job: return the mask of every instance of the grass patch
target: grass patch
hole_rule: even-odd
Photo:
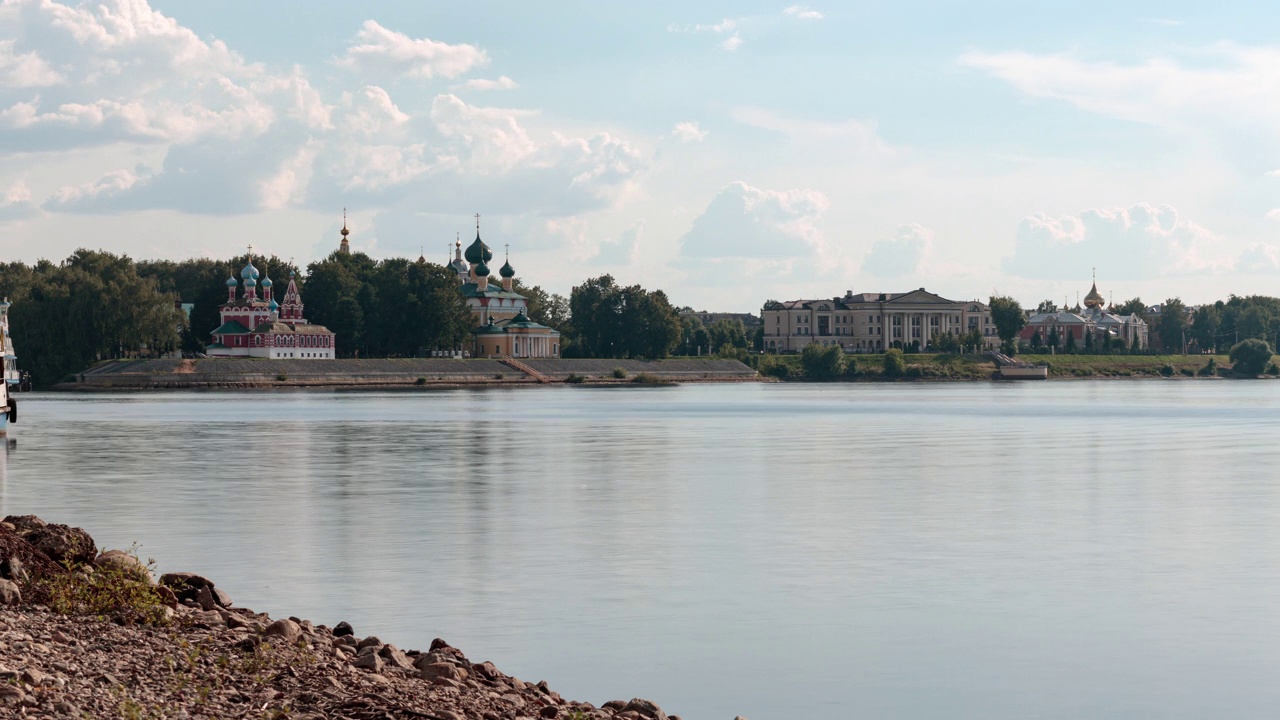
[[[612,372],[614,378],[619,379],[624,379],[627,377],[627,373],[624,368],[619,367],[615,367]]]
[[[44,575],[31,581],[29,588],[30,600],[48,606],[52,612],[65,615],[98,617],[129,625],[137,624],[158,625],[168,624],[171,616],[159,589],[150,581],[150,570],[153,564],[149,562],[146,566],[126,566],[111,564],[91,568],[91,572],[67,566],[67,572]]]
[[[577,373],[571,373],[565,378],[564,382],[571,384],[581,384],[585,382],[586,378],[585,376],[576,374]]]
[[[656,385],[671,385],[676,383],[671,381],[649,373],[639,373],[632,378],[631,382],[635,384]]]

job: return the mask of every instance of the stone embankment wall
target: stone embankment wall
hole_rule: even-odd
[[[139,360],[102,362],[56,388],[69,390],[233,388],[244,387],[365,387],[482,384],[537,384],[542,380],[495,359],[421,359],[400,359],[282,360],[252,359]],[[746,381],[760,379],[756,372],[739,361],[718,359],[649,361],[541,359],[521,361],[544,378],[556,383],[576,376],[588,382],[627,382],[641,373],[669,381]],[[615,370],[620,368],[626,377],[615,378]]]

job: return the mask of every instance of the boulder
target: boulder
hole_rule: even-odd
[[[301,636],[302,630],[298,624],[288,619],[282,619],[274,622],[267,626],[263,632],[264,636],[269,637],[278,637],[288,644],[296,643]]]
[[[92,562],[97,557],[97,548],[91,536],[83,529],[60,524],[48,524],[31,530],[24,538],[35,548],[42,552],[57,564],[81,565]]]
[[[15,556],[0,560],[0,578],[11,580],[21,583],[26,581],[29,576],[20,558]]]
[[[336,624],[332,632],[335,637],[354,636],[354,631],[352,627],[349,623],[343,621]]]
[[[622,712],[635,712],[641,716],[650,720],[669,720],[667,715],[653,702],[645,699],[633,698],[622,710]]]
[[[116,569],[133,574],[149,583],[153,581],[151,575],[144,563],[136,556],[120,550],[107,550],[96,557],[93,562],[99,568],[108,569]]]
[[[5,579],[0,579],[0,605],[7,606],[13,606],[21,603],[21,592],[19,586],[15,582]]]
[[[360,655],[352,662],[353,666],[371,671],[377,673],[382,670],[384,662],[382,658],[375,652],[368,652],[370,653]]]
[[[426,680],[433,681],[444,679],[455,681],[462,681],[466,679],[467,673],[455,664],[451,663],[431,663],[419,666],[419,677]]]
[[[406,654],[395,646],[391,644],[385,644],[376,653],[387,662],[391,666],[404,670],[413,669],[413,664]]]
[[[193,573],[179,572],[177,573],[167,573],[161,576],[160,585],[170,588],[180,601],[188,600],[197,601],[201,589],[207,587],[212,590],[214,586],[213,582],[202,576]]]
[[[357,649],[361,649],[372,646],[376,648],[383,645],[382,641],[377,636],[369,636],[360,641],[357,645]]]
[[[24,536],[33,530],[46,526],[47,523],[40,518],[34,515],[25,515],[19,516],[11,515],[4,518],[3,522],[13,526],[17,533]]]

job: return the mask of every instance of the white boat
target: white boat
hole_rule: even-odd
[[[16,364],[16,356],[10,334],[8,312],[11,305],[7,298],[0,302],[0,437],[6,437],[9,425],[17,420],[16,401],[13,396],[20,389],[21,377]]]

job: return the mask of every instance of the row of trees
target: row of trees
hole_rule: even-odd
[[[219,323],[219,308],[228,298],[226,278],[238,275],[250,259],[245,254],[225,260],[143,261],[99,251],[79,250],[61,263],[0,264],[0,295],[14,301],[11,313],[14,339],[21,353],[20,367],[30,371],[38,384],[56,383],[102,359],[202,351]],[[376,260],[362,253],[333,254],[308,266],[305,275],[294,265],[277,257],[252,259],[262,276],[272,278],[274,298],[281,302],[292,274],[300,287],[309,321],[327,326],[337,334],[339,357],[413,357],[438,349],[469,349],[473,322],[455,273],[445,266],[399,258]],[[560,331],[562,352],[567,357],[664,357],[692,342],[694,347],[748,347],[744,326],[725,321],[687,328],[663,291],[621,285],[607,274],[582,283],[567,297],[516,281],[516,290],[528,299],[530,319]],[[189,318],[181,309],[182,302],[191,304]]]

